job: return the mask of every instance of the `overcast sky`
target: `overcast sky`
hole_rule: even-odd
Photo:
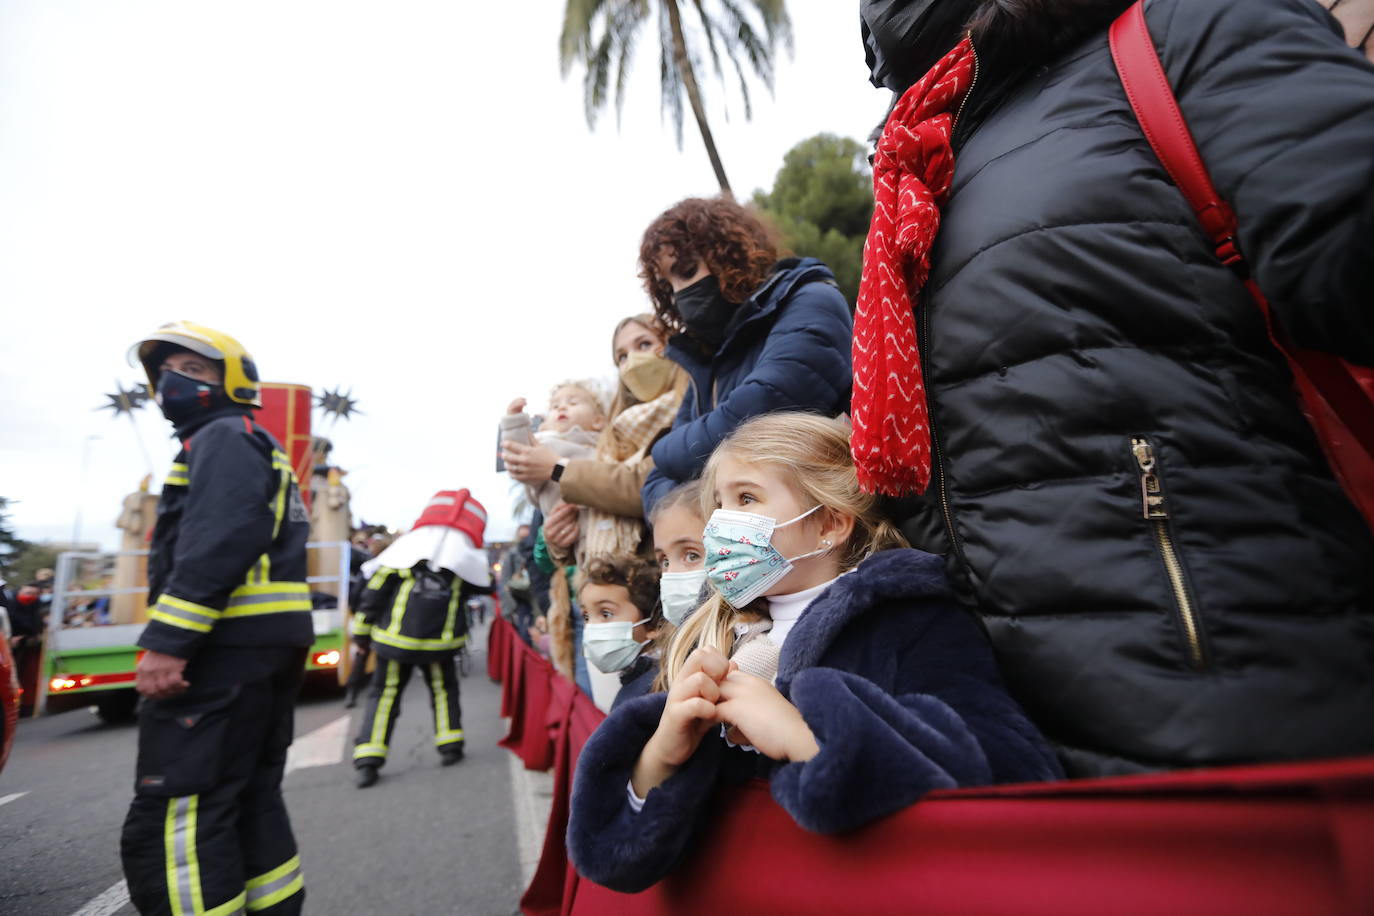
[[[509,399],[522,394],[540,409],[559,378],[611,373],[609,338],[617,319],[649,307],[634,272],[638,238],[651,218],[684,196],[715,193],[715,182],[689,114],[681,152],[659,113],[657,50],[652,30],[642,36],[620,130],[610,110],[590,132],[584,119],[580,70],[562,80],[556,54],[563,2],[483,3],[441,0],[227,2],[102,0],[0,0],[0,491],[23,538],[68,540],[81,507],[81,538],[116,546],[119,503],[145,473],[144,442],[158,487],[176,449],[154,404],[131,421],[98,410],[104,394],[141,378],[124,360],[131,342],[166,321],[185,318],[223,329],[245,343],[268,380],[352,388],[365,414],[328,430],[352,491],[355,519],[408,527],[434,490],[470,486],[491,512],[490,538],[509,533],[513,493],[492,463],[495,424]],[[770,185],[788,147],[822,130],[862,139],[885,111],[886,95],[868,85],[854,1],[792,2],[796,56],[780,62],[774,99],[756,84],[754,121],[744,122],[738,95],[706,82],[717,142],[738,197]]]

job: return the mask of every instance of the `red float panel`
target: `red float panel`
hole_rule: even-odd
[[[286,383],[262,382],[260,387],[263,406],[257,413],[257,421],[276,438],[288,455],[299,482],[301,494],[308,508],[310,500],[309,482],[311,470],[311,438],[312,392],[309,386]]]

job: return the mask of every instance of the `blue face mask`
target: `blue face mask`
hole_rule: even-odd
[[[640,642],[634,639],[634,629],[648,622],[641,620],[636,622],[614,621],[599,623],[586,623],[583,632],[583,653],[587,660],[602,673],[609,674],[624,670],[633,663],[648,641]]]
[[[795,524],[822,508],[818,505],[781,525],[774,519],[753,513],[716,509],[707,524],[703,539],[706,554],[705,565],[708,579],[733,607],[741,608],[762,595],[791,571],[795,562],[824,554],[831,548],[827,545],[814,551],[787,559],[770,543],[775,530]]]

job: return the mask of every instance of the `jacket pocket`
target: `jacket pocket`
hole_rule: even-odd
[[[233,704],[240,692],[239,684],[166,700],[146,701],[140,716],[135,792],[139,795],[157,797],[180,797],[205,792],[219,781],[224,765]]]
[[[1169,508],[1154,448],[1149,439],[1142,436],[1135,436],[1130,439],[1131,451],[1140,475],[1142,517],[1148,524],[1172,594],[1176,623],[1181,637],[1189,666],[1200,671],[1209,665],[1209,655],[1199,613],[1176,543],[1170,531]]]

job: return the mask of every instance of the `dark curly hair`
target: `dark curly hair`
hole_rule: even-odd
[[[647,629],[652,630],[662,621],[659,605],[659,579],[660,571],[657,563],[635,556],[602,556],[587,561],[581,569],[583,580],[579,589],[589,584],[620,586],[626,588],[631,601],[641,613],[642,617],[648,620]]]
[[[737,304],[747,299],[769,275],[778,257],[775,231],[760,215],[728,198],[688,198],[674,205],[654,220],[645,231],[639,253],[639,274],[653,303],[658,321],[674,333],[685,329],[673,303],[673,292],[667,278],[660,273],[659,258],[666,253],[671,259],[671,269],[676,275],[691,276],[702,263],[720,284],[722,296]]]

